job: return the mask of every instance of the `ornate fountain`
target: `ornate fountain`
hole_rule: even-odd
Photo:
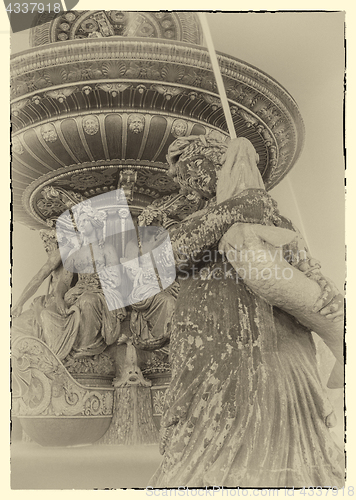
[[[203,39],[197,15],[183,12],[129,12],[99,11],[68,11],[59,15],[41,14],[31,32],[31,49],[13,56],[11,63],[12,166],[14,219],[36,230],[54,227],[58,217],[70,207],[84,200],[122,188],[125,193],[134,221],[145,206],[164,200],[172,206],[172,217],[181,220],[198,207],[179,193],[179,187],[167,174],[166,156],[169,145],[177,138],[217,131],[227,137],[228,131],[208,52],[202,45]],[[100,384],[91,377],[79,377],[83,369],[71,373],[40,340],[28,337],[13,343],[14,371],[21,375],[25,369],[30,391],[15,401],[13,411],[22,421],[24,428],[33,439],[45,445],[65,445],[92,442],[101,438],[108,429],[113,415],[117,432],[121,426],[117,421],[118,408],[113,403],[114,387],[102,378]],[[217,54],[236,133],[251,140],[259,156],[258,165],[267,190],[276,185],[292,167],[300,153],[304,138],[304,128],[296,103],[287,91],[271,77],[249,64],[224,54]],[[127,394],[141,387],[151,396],[150,420],[159,420],[164,392],[169,380],[169,366],[155,353],[149,356],[137,350],[137,376],[135,380],[126,379]],[[126,359],[123,345],[112,347],[110,353],[116,361],[116,390],[124,390],[118,381]],[[156,429],[151,425],[146,442],[157,439]],[[123,207],[112,205],[111,217]],[[111,438],[105,442],[126,442]]]

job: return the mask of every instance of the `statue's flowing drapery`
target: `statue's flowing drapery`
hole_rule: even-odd
[[[52,351],[60,360],[64,360],[69,353],[76,358],[101,354],[106,348],[117,340],[120,334],[120,323],[127,314],[122,306],[121,294],[115,289],[107,287],[105,297],[101,286],[105,283],[102,274],[100,280],[98,274],[78,274],[78,281],[75,286],[69,289],[65,296],[65,300],[68,307],[67,314],[62,315],[58,312],[55,298],[52,294],[36,298],[29,310],[24,312],[20,317],[15,319],[12,331],[12,336],[27,335],[36,336],[45,342]],[[108,293],[111,293],[111,303],[115,305],[116,309],[109,311],[107,303]]]
[[[43,339],[46,343],[59,358],[63,359],[70,353],[75,357],[90,356],[102,353],[108,345],[112,344],[118,339],[120,332],[120,322],[126,314],[122,304],[121,295],[115,289],[111,288],[111,300],[116,306],[115,310],[109,311],[107,303],[107,290],[105,297],[102,288],[104,279],[95,274],[78,274],[78,283],[65,294],[65,300],[70,312],[65,316],[58,314],[57,310],[47,307],[41,313]]]

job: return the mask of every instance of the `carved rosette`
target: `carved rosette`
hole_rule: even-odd
[[[58,417],[69,416],[103,416],[108,417],[112,416],[113,406],[113,388],[89,388],[77,383],[47,346],[41,340],[31,337],[22,337],[14,340],[12,349],[13,397],[12,411],[14,416],[54,416]]]

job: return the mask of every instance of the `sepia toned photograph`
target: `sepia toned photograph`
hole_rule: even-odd
[[[195,10],[118,11],[108,9],[84,10],[85,0],[71,10],[61,10],[50,3],[34,15],[29,28],[12,31],[10,67],[11,89],[12,269],[11,344],[11,486],[12,490],[67,490],[142,489],[149,497],[158,490],[241,489],[249,496],[259,489],[297,489],[351,496],[353,486],[346,486],[345,435],[345,152],[344,129],[345,41],[346,12],[340,11],[252,11],[210,12]]]

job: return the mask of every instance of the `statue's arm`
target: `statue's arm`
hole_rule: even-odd
[[[124,255],[125,259],[130,260],[135,259],[140,256],[140,253],[137,241],[137,239],[131,239],[126,245]]]
[[[74,264],[74,260],[71,255],[66,261],[56,287],[54,294],[56,301],[57,307],[60,313],[64,315],[66,314],[66,305],[64,300],[64,296],[70,287],[73,278]]]
[[[170,231],[170,237],[174,254],[176,265],[185,269],[189,268],[193,263],[198,261],[206,251],[215,246],[230,227],[237,222],[241,222],[265,224],[270,223],[270,219],[274,211],[275,203],[272,199],[264,190],[256,189],[248,189],[238,195],[208,209],[205,214],[200,214],[174,226]]]
[[[106,244],[104,250],[105,254],[106,274],[115,287],[119,286],[121,282],[121,274],[119,268],[119,261],[118,257],[117,252],[114,246],[110,244]]]
[[[61,256],[59,250],[56,250],[49,255],[47,261],[26,286],[22,293],[20,297],[12,309],[12,313],[13,317],[17,317],[21,314],[24,304],[34,295],[45,279],[49,277],[52,272],[61,264]]]

